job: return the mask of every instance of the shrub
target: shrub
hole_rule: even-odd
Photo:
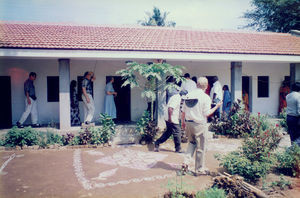
[[[287,121],[286,123],[287,116],[286,109],[285,107],[282,111],[281,113],[280,111],[279,118],[281,118],[280,123],[281,126],[287,130],[288,130]]]
[[[138,121],[137,123],[136,130],[142,137],[145,136],[147,128],[147,126],[149,123],[151,119],[150,114],[148,111],[144,111],[143,115],[142,116]]]
[[[90,128],[86,128],[85,130],[80,132],[79,135],[79,144],[83,145],[90,144],[92,140],[92,135],[91,130]]]
[[[255,128],[249,136],[245,139],[243,144],[239,151],[235,151],[228,154],[222,157],[217,160],[221,161],[220,165],[227,169],[231,174],[238,174],[244,177],[246,180],[254,183],[258,181],[259,178],[264,177],[270,170],[273,166],[275,161],[276,161],[274,156],[273,151],[277,148],[281,138],[279,134],[279,127],[271,127],[264,130],[266,125],[260,122],[260,118],[258,116],[256,120],[258,124],[253,128]]]
[[[46,134],[47,142],[45,142],[49,145],[56,144],[63,145],[62,136],[58,134],[56,134],[52,132],[47,131]]]
[[[282,190],[285,190],[287,188],[292,188],[291,182],[283,178],[283,175],[280,175],[280,179],[277,181],[272,182],[270,186],[271,187],[276,188],[274,187],[279,187],[281,191]]]
[[[78,145],[80,141],[79,136],[75,136],[75,135],[71,133],[67,133],[67,134],[62,136],[62,141],[64,145]]]
[[[152,143],[156,134],[158,129],[157,129],[155,121],[151,121],[150,114],[148,111],[144,111],[144,112],[141,118],[138,120],[136,130],[141,136],[141,140],[139,141],[144,141],[147,143]]]
[[[104,142],[106,142],[111,139],[112,136],[115,135],[115,128],[116,126],[113,120],[109,115],[105,114],[100,114],[100,123],[102,126],[102,128],[101,129]]]
[[[210,188],[202,191],[197,192],[196,197],[197,198],[226,198],[226,194],[224,190],[223,189],[219,189],[215,187],[214,188]]]
[[[13,128],[9,130],[5,136],[5,146],[13,147],[18,146],[22,147],[25,145],[30,146],[34,145],[38,145],[39,141],[39,136],[38,132],[30,127],[27,127],[23,129],[20,129],[16,127],[13,127]]]
[[[226,135],[237,138],[237,137],[244,136],[247,134],[251,133],[253,124],[253,120],[249,111],[244,110],[244,108],[242,108],[242,105],[240,100],[237,101],[239,102],[234,102],[230,112],[228,116],[223,114],[221,120],[217,119],[213,119],[213,120],[210,126],[210,130],[216,132],[217,134]]]
[[[286,175],[295,176],[300,176],[300,148],[295,142],[291,147],[287,148],[286,148],[284,152],[277,153],[276,156],[278,162],[278,166],[277,167],[278,171]]]

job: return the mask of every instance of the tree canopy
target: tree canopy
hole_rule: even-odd
[[[253,9],[244,13],[243,18],[249,19],[249,23],[245,27],[246,29],[250,27],[258,31],[286,32],[288,32],[291,30],[300,30],[300,0],[252,0],[251,4],[252,4]]]
[[[148,17],[143,20],[139,20],[138,23],[144,26],[160,26],[175,27],[176,23],[173,21],[166,21],[167,15],[170,13],[166,12],[161,13],[160,9],[156,7],[153,8],[153,13],[147,12],[146,13]]]

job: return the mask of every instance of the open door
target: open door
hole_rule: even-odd
[[[8,76],[0,76],[0,83],[2,87],[2,90],[0,100],[1,107],[0,118],[0,127],[1,129],[6,128],[11,128],[12,126],[12,117],[11,98],[11,78]]]
[[[130,95],[131,95],[130,91],[130,87],[128,84],[126,87],[122,87],[122,83],[123,84],[125,80],[122,80],[122,77],[118,76],[112,76],[114,78],[114,82],[113,85],[114,89],[117,93],[117,97],[115,97],[115,101],[117,113],[117,116],[116,121],[119,122],[129,122],[131,121],[130,102]],[[106,78],[106,82],[108,82],[109,77],[111,77],[111,76],[107,76]]]
[[[252,111],[252,77],[250,76],[242,76],[242,93],[244,93],[244,90],[248,95],[248,103],[249,101],[248,105],[249,103],[248,108],[251,113]]]

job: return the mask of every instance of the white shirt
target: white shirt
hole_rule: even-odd
[[[165,120],[168,121],[168,109],[169,107],[173,109],[172,116],[171,114],[171,119],[172,123],[177,124],[179,124],[179,120],[180,116],[179,118],[180,108],[181,98],[179,94],[176,94],[172,96],[169,101],[167,105],[167,106],[165,114]]]
[[[216,94],[216,98],[220,100],[221,102],[223,98],[223,92],[221,84],[219,81],[216,81],[213,85],[213,86],[210,92],[210,96],[211,100],[213,100],[213,96],[215,92]]]
[[[287,107],[286,111],[287,115],[294,116],[300,116],[300,92],[296,92],[294,91],[292,92],[286,96],[287,106]]]
[[[182,90],[185,90],[189,92],[196,89],[197,87],[196,83],[192,80],[190,79],[186,79],[186,81],[182,82],[181,87]]]
[[[184,101],[183,108],[184,113],[185,111],[185,116],[186,120],[191,120],[195,122],[200,124],[204,124],[207,123],[207,117],[209,114],[209,113],[211,106],[211,100],[209,96],[201,89],[197,89],[192,91],[186,95],[186,99],[198,99],[198,102],[194,107],[190,108],[186,106],[185,102]]]

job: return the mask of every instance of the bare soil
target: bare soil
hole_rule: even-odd
[[[106,147],[95,149],[67,149],[25,150],[0,151],[0,198],[14,198],[18,197],[27,198],[39,197],[43,198],[70,197],[136,197],[162,197],[164,193],[169,190],[167,186],[170,182],[181,184],[189,192],[196,192],[211,186],[212,182],[212,176],[198,176],[198,177],[187,175],[182,177],[176,176],[176,172],[183,161],[183,155],[174,152],[174,146],[172,140],[168,140],[166,143],[161,145],[161,149],[159,153],[153,152],[153,146],[143,146],[139,145]],[[240,144],[241,140],[231,139],[212,139],[209,143],[206,162],[207,167],[213,172],[221,171],[218,165],[218,161],[214,158],[214,154],[219,153],[225,153],[236,149]],[[278,197],[300,197],[300,180],[294,179],[295,189],[283,191],[285,192]],[[184,150],[188,144],[182,144]]]

